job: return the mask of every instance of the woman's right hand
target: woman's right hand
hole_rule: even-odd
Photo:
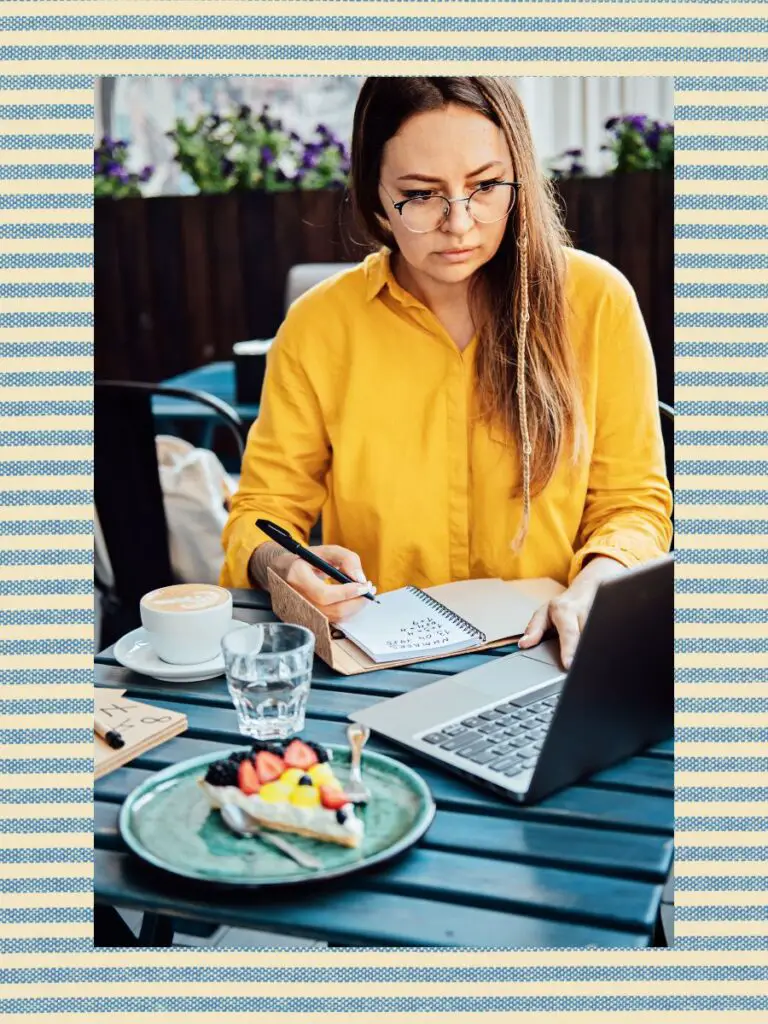
[[[368,600],[360,595],[370,591],[375,593],[376,588],[366,580],[359,556],[354,552],[338,545],[318,545],[308,549],[353,579],[361,582],[342,584],[330,580],[324,573],[288,551],[271,565],[272,569],[300,594],[321,610],[330,622],[340,622],[363,608]]]

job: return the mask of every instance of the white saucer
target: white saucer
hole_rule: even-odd
[[[224,660],[221,652],[214,658],[201,663],[185,665],[173,665],[162,660],[154,653],[144,628],[140,627],[121,637],[114,646],[114,658],[123,666],[137,673],[149,676],[159,681],[184,683],[204,681],[222,675],[224,671]],[[244,628],[250,624],[238,620],[232,620],[232,630]]]

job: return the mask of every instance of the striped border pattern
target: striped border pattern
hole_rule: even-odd
[[[480,0],[219,0],[215,3],[127,0],[0,1],[0,582],[0,1016],[11,1022],[58,1014],[65,1020],[135,1021],[142,1012],[192,1022],[260,1012],[264,1018],[341,1021],[348,1015],[410,1021],[429,1015],[456,1021],[525,1011],[531,1020],[577,1011],[610,1013],[612,1021],[655,1011],[698,1020],[766,1011],[768,920],[766,740],[768,736],[768,484],[768,361],[768,97],[766,8],[759,3],[573,2],[566,0],[509,3]],[[286,75],[393,73],[676,74],[677,197],[676,201],[677,487],[677,836],[675,949],[668,951],[533,950],[411,951],[94,951],[91,944],[91,516],[92,230],[90,164],[94,75]]]

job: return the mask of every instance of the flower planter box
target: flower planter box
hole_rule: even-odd
[[[361,260],[369,249],[350,240],[349,217],[342,190],[276,193],[242,192],[217,195],[95,201],[94,228],[95,328],[95,367],[97,377],[156,381],[212,361],[232,358],[232,344],[240,340],[272,337],[283,317],[285,281],[291,265],[303,262],[339,262]]]
[[[354,261],[363,258],[368,248],[353,239],[348,208],[341,190],[275,193],[241,192],[218,196],[169,197],[95,201],[95,364],[97,377],[156,381],[213,361],[232,358],[232,343],[243,339],[272,337],[283,317],[285,280],[291,265],[304,262]],[[625,273],[635,287],[650,333],[656,357],[662,398],[672,399],[673,330],[673,175],[660,172],[640,172],[620,177],[566,179],[557,183],[569,230],[576,245],[608,260]]]

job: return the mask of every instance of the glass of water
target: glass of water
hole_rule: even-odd
[[[304,727],[305,713],[310,686],[315,637],[306,627],[279,622],[255,624],[229,633],[221,641],[228,688],[236,709],[241,733],[259,740],[284,739],[299,732]]]

